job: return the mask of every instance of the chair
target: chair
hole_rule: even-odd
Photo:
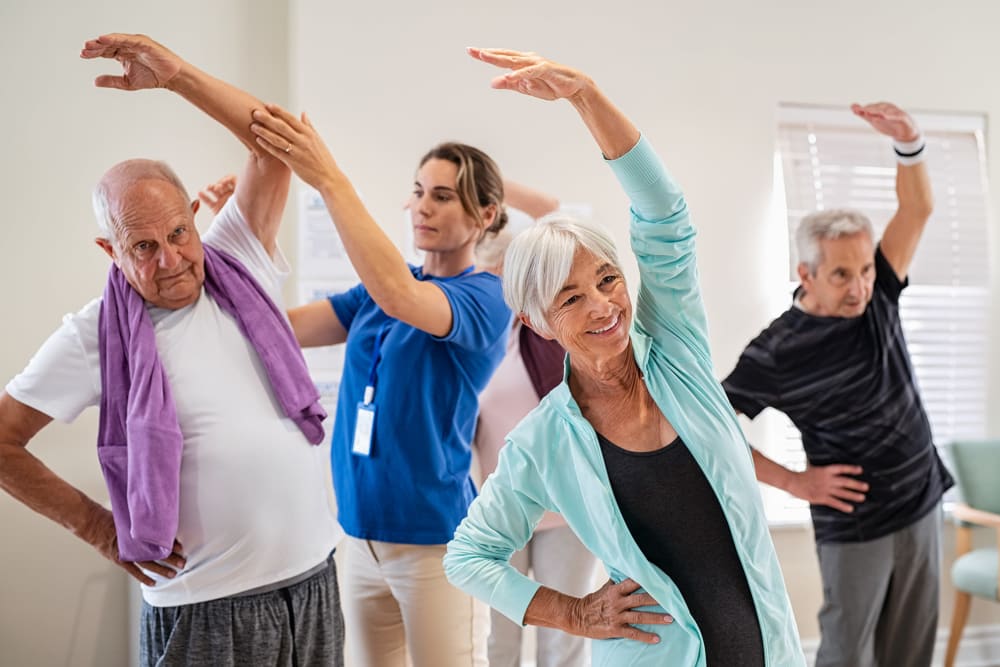
[[[1000,565],[997,548],[972,549],[972,525],[992,527],[996,530],[998,547],[1000,544],[1000,440],[953,442],[950,447],[954,473],[965,504],[956,504],[953,511],[957,526],[956,547],[956,560],[953,565],[951,575],[956,594],[949,639],[946,652],[945,667],[953,667],[962,633],[967,620],[972,596],[982,597],[995,602],[1000,601]]]

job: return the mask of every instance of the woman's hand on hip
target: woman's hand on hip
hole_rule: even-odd
[[[570,613],[572,633],[597,639],[624,638],[651,644],[660,642],[660,638],[655,634],[639,630],[636,625],[664,625],[674,622],[670,615],[647,611],[637,611],[639,607],[659,606],[656,600],[647,592],[639,592],[640,585],[631,579],[626,579],[617,584],[610,580],[595,592],[576,600]]]

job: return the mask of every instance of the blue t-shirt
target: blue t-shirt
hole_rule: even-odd
[[[431,280],[442,289],[451,304],[453,319],[451,332],[441,339],[387,316],[361,284],[329,299],[341,324],[347,329],[346,351],[332,438],[331,460],[339,519],[346,533],[357,538],[408,544],[444,544],[450,540],[476,494],[470,475],[471,446],[478,413],[478,397],[505,354],[512,313],[503,302],[500,279],[490,273],[474,273],[452,278],[425,276],[419,267],[410,267],[417,280]],[[370,457],[351,453],[358,407],[368,382],[376,336],[387,321],[391,323],[381,347],[377,369],[376,408]]]

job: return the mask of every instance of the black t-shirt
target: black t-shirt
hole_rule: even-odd
[[[898,300],[906,281],[900,281],[879,248],[875,253],[876,277],[872,300],[859,318],[817,317],[793,306],[767,327],[745,348],[736,367],[722,384],[734,408],[752,418],[768,406],[784,412],[801,432],[806,457],[811,465],[846,464],[860,465],[864,472],[858,477],[869,484],[866,500],[848,514],[825,506],[810,506],[817,542],[857,542],[875,539],[912,524],[934,508],[953,481],[933,446],[930,426],[918,392],[900,322]]]
[[[744,570],[737,554],[730,529],[717,498],[702,470],[679,437],[670,446],[651,452],[632,452],[623,449],[597,434],[614,496],[627,526],[644,556],[668,575],[677,586],[702,634],[708,667],[764,667],[764,657],[760,625]]]

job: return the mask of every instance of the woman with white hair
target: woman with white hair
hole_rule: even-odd
[[[504,358],[480,396],[480,409],[474,444],[483,481],[496,470],[499,454],[506,442],[505,436],[563,379],[565,351],[556,340],[544,338],[514,318]],[[509,562],[523,574],[529,573],[542,584],[572,595],[584,595],[592,589],[597,571],[597,561],[558,514],[548,512],[538,523],[531,538],[523,548],[512,555]],[[477,266],[502,277],[504,253],[516,234],[510,231],[523,221],[518,233],[534,224],[537,218],[552,214],[560,206],[557,199],[516,182],[504,181],[505,200],[511,222],[499,234],[483,239],[476,247]],[[580,667],[588,663],[589,650],[587,638],[567,634],[551,628],[538,628],[534,644],[535,667]],[[524,640],[521,623],[513,623],[495,608],[491,613],[488,653],[490,667],[516,667],[521,664]]]
[[[640,284],[634,312],[613,243],[605,232],[568,220],[550,220],[517,236],[505,258],[504,297],[523,324],[560,343],[569,352],[565,379],[509,434],[498,465],[449,544],[444,566],[450,580],[519,623],[550,627],[593,638],[594,665],[804,665],[797,630],[769,534],[747,444],[713,371],[695,261],[694,232],[683,196],[647,140],[583,73],[526,52],[470,49],[472,56],[510,71],[494,79],[493,86],[549,100],[567,98],[579,113],[631,201],[631,243],[639,266]],[[507,560],[524,545],[546,510],[559,511],[587,548],[602,561],[613,579],[592,594],[579,598],[542,586],[522,575]]]

